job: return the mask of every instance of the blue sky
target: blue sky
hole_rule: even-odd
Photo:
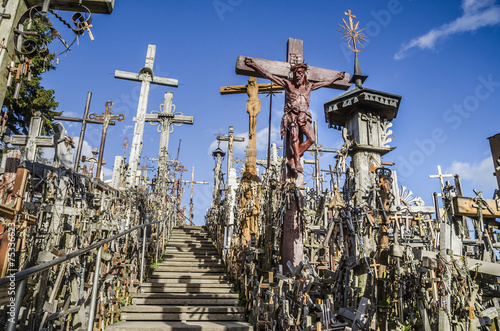
[[[231,124],[237,135],[244,136],[248,133],[248,116],[246,112],[246,95],[219,95],[219,86],[247,84],[247,77],[236,75],[234,71],[237,56],[241,55],[285,61],[287,40],[291,37],[304,40],[304,58],[311,66],[353,72],[353,58],[337,30],[345,11],[351,8],[370,39],[359,56],[363,73],[369,76],[363,86],[403,96],[393,128],[396,138],[390,145],[398,148],[384,157],[385,161],[395,161],[400,183],[432,205],[431,194],[439,189],[439,182],[427,176],[436,173],[436,166],[441,165],[444,173],[460,173],[466,195],[473,196],[472,187],[485,191],[485,197],[491,198],[496,182],[487,138],[500,132],[499,120],[500,88],[500,6],[496,1],[484,0],[444,1],[255,1],[241,0],[187,1],[117,0],[112,15],[93,15],[93,42],[85,33],[66,55],[61,55],[57,70],[44,75],[42,85],[55,90],[63,115],[82,115],[88,90],[93,92],[91,112],[103,113],[106,100],[114,101],[113,112],[126,114],[126,120],[109,129],[104,158],[108,162],[103,173],[110,178],[114,156],[123,154],[121,143],[126,136],[131,142],[140,87],[139,83],[113,78],[115,69],[136,72],[144,65],[148,43],[157,45],[154,75],[179,79],[179,88],[154,86],[151,90],[147,111],[158,110],[166,91],[172,91],[177,112],[196,117],[193,126],[176,127],[170,137],[169,151],[175,158],[179,139],[183,139],[179,159],[189,171],[184,176],[189,179],[191,168],[195,166],[195,180],[210,181],[210,185],[194,185],[195,223],[203,225],[205,212],[211,201],[214,161],[210,152],[216,147],[215,138],[218,132],[226,134]],[[328,128],[324,118],[323,103],[341,94],[341,90],[322,89],[312,93],[310,109],[319,126],[319,141],[324,147],[337,148],[343,143],[339,131]],[[267,119],[269,114],[269,99],[261,95],[262,109],[257,121],[259,159],[266,156]],[[146,124],[142,156],[156,157],[159,146],[159,135],[154,127]],[[281,145],[277,131],[283,110],[283,94],[273,99],[272,134],[275,142]],[[101,126],[88,125],[84,155],[100,144]],[[322,170],[334,163],[333,155],[325,154],[320,161]],[[80,125],[65,123],[70,134],[78,138]],[[244,158],[244,144],[236,144],[236,158]],[[189,188],[186,184],[183,204],[188,205]],[[64,27],[57,26],[65,38],[72,39]],[[54,44],[51,50],[57,51],[59,46]]]

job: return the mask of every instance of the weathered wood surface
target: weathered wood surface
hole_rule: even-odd
[[[222,95],[233,94],[239,94],[246,93],[247,91],[247,85],[236,85],[232,86],[228,86],[220,87],[220,94]],[[261,83],[263,84],[258,84],[259,88],[259,92],[270,92],[271,90],[271,84],[272,86],[272,91],[280,91],[284,90],[284,87],[280,85],[273,83]]]
[[[277,76],[284,78],[291,77],[291,64],[285,62],[249,57],[259,66]],[[310,82],[317,82],[331,80],[340,72],[338,71],[309,66],[307,73],[307,77]],[[246,56],[238,56],[236,66],[236,74],[264,78],[264,77],[244,63]],[[350,74],[346,72],[344,79],[336,82],[326,87],[341,90],[347,90],[351,87],[350,80]]]
[[[477,204],[476,203],[473,198],[459,197],[453,197],[453,206],[456,216],[477,217],[478,215],[478,208],[473,206]],[[494,212],[494,215],[487,209],[482,209],[482,213],[483,217],[490,218],[494,217],[495,218],[500,217],[500,211],[497,205],[497,201],[495,200],[484,199],[489,206]]]

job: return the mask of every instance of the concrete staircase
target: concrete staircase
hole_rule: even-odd
[[[185,226],[174,229],[165,251],[164,260],[153,272],[146,283],[141,284],[141,293],[135,294],[132,301],[132,306],[123,307],[121,315],[122,322],[107,327],[105,331],[132,330],[201,330],[205,331],[218,330],[253,330],[252,326],[244,321],[245,309],[238,306],[238,295],[232,292],[232,287],[226,278],[225,268],[216,250],[202,227],[198,226]]]

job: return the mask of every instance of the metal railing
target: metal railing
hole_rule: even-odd
[[[89,252],[95,249],[98,249],[95,265],[95,269],[92,287],[92,295],[90,305],[90,309],[87,327],[87,331],[92,331],[93,327],[97,302],[98,283],[99,283],[101,259],[102,255],[102,246],[124,236],[132,232],[158,223],[162,223],[162,255],[164,254],[165,238],[165,221],[170,220],[173,212],[177,210],[174,206],[162,220],[141,224],[124,231],[113,236],[68,254],[44,263],[21,271],[11,276],[0,279],[0,288],[5,285],[10,283],[15,282],[16,286],[15,297],[15,306],[14,315],[7,320],[7,331],[15,331],[23,298],[28,277],[46,270]],[[141,258],[140,283],[142,284],[143,280],[147,230],[143,230],[143,236]],[[157,263],[159,252],[159,231],[157,231],[155,258]],[[145,222],[152,219],[152,215],[144,214]],[[167,232],[171,230],[172,221],[168,223]]]

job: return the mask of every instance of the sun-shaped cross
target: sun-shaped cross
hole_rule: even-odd
[[[340,28],[339,32],[343,35],[342,39],[346,39],[349,47],[352,51],[356,53],[360,52],[363,48],[363,42],[367,42],[368,37],[361,32],[365,29],[359,29],[359,21],[354,24],[353,19],[357,17],[351,13],[351,10],[347,10],[349,11],[344,13],[344,14],[349,17],[349,25],[344,18],[342,18],[343,24],[339,24]]]

